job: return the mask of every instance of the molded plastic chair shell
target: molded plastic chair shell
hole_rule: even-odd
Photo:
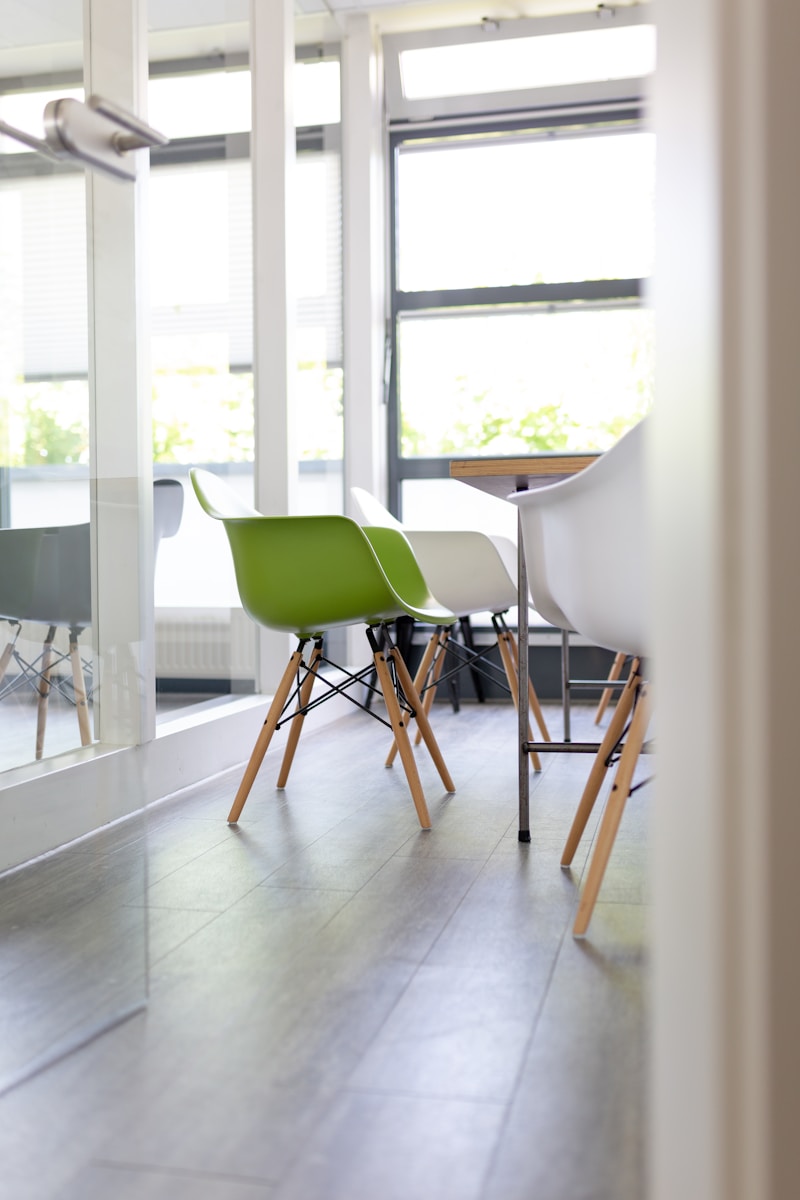
[[[561,612],[571,628],[601,646],[639,656],[646,655],[648,644],[645,569],[646,532],[644,514],[645,482],[644,446],[648,421],[646,417],[584,471],[559,483],[511,495],[509,499],[518,506],[532,598],[538,611],[550,621]]]
[[[351,494],[364,520],[368,523],[364,529],[387,527],[402,531],[408,540],[427,584],[440,601],[459,616],[486,611],[494,613],[505,611],[517,605],[517,588],[515,578],[516,548],[510,539],[490,536],[478,531],[422,530],[406,529],[371,493],[353,486]]]
[[[238,587],[244,609],[258,624],[304,636],[314,636],[334,627],[363,622],[369,625],[390,622],[405,614],[425,623],[452,625],[456,615],[439,603],[429,590],[405,537],[397,530],[366,531],[349,518],[337,515],[270,517],[251,512],[241,516],[242,505],[224,483],[209,472],[195,467],[190,473],[195,492],[207,514],[223,522],[231,548]]]
[[[569,867],[612,760],[619,754],[615,778],[594,842],[594,847],[584,881],[572,933],[582,937],[588,928],[626,801],[632,790],[633,773],[645,741],[651,708],[649,688],[641,673],[641,660],[648,648],[645,554],[646,543],[644,455],[648,424],[646,417],[585,471],[562,482],[509,497],[519,506],[523,539],[534,603],[546,616],[550,603],[564,611],[571,627],[599,645],[634,656],[630,677],[619,699],[585,785],[562,855],[562,866]]]
[[[431,595],[404,534],[395,529],[383,528],[366,531],[350,519],[339,515],[271,517],[260,515],[239,500],[221,480],[200,467],[190,471],[194,491],[207,514],[223,523],[230,545],[242,605],[252,620],[268,628],[295,633],[299,640],[276,691],[229,814],[228,823],[237,822],[274,733],[286,719],[291,723],[277,786],[285,786],[317,673],[324,659],[323,636],[332,627],[365,623],[373,654],[373,664],[422,828],[430,828],[430,818],[408,735],[406,714],[415,716],[447,791],[455,790],[413,681],[385,626],[404,615],[438,627],[452,624],[457,618]],[[357,673],[342,671],[346,679],[327,694],[349,695],[348,688],[365,681],[369,668]],[[303,648],[312,637],[315,644],[306,665]],[[293,713],[287,716],[293,687],[298,701]]]
[[[42,541],[46,531],[42,528],[24,528],[20,529],[7,529],[0,531],[0,552],[2,556],[2,570],[0,574],[0,618],[15,621],[27,612],[30,606],[35,586]]]
[[[26,663],[19,653],[15,636],[0,655],[0,685],[13,656],[21,670],[20,680],[34,682],[39,695],[38,709],[37,758],[42,757],[49,691],[51,686],[63,688],[51,671],[63,656],[51,649],[57,627],[68,628],[74,687],[82,745],[91,741],[86,707],[87,701],[78,649],[78,636],[91,622],[91,528],[88,523],[19,529],[0,529],[0,561],[3,565],[0,581],[0,617],[18,625],[24,621],[40,623],[49,627],[40,664]],[[153,482],[154,556],[162,539],[175,536],[182,520],[184,494],[182,484],[176,479],[160,479]],[[17,681],[3,688],[3,695],[16,689]]]
[[[369,491],[353,486],[351,495],[365,522],[364,532],[371,537],[380,530],[405,534],[427,585],[448,608],[453,610],[468,628],[469,618],[476,613],[491,612],[497,636],[497,642],[509,690],[517,703],[517,649],[515,640],[506,626],[503,614],[518,603],[517,572],[517,548],[510,539],[469,530],[408,530]],[[424,655],[421,670],[427,667],[434,677],[428,683],[418,675],[418,686],[426,691],[426,709],[430,709],[443,661],[441,654],[448,645],[452,653],[453,645],[444,640],[431,658]],[[481,664],[483,655],[470,648],[455,670],[471,667],[478,687],[477,671],[487,674],[486,666]],[[545,740],[551,740],[535,690],[529,680],[529,702]],[[532,761],[538,771],[540,760],[533,754]]]

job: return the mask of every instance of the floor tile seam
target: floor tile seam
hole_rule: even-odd
[[[417,978],[431,950],[430,945],[423,957],[409,961],[410,970],[407,978],[384,1013],[381,1020],[376,1026],[367,1042],[361,1049],[358,1062],[353,1065],[345,1079],[351,1079],[380,1036],[381,1036],[400,1005],[403,1001]],[[459,907],[472,885],[471,883],[456,904],[454,910]],[[345,1080],[339,1091],[347,1091],[349,1086]],[[324,928],[340,914],[334,914]],[[333,1102],[332,1097],[327,1106],[328,1110]]]
[[[142,907],[146,911],[153,910],[175,912],[206,912],[211,913],[216,917],[224,915],[234,909],[238,903],[254,893],[261,886],[262,880],[241,893],[235,900],[221,908],[209,909],[195,906],[154,904],[145,903]],[[192,937],[206,927],[208,923],[188,936]]]
[[[149,849],[147,850],[148,858],[148,887],[165,881],[180,871],[184,870],[196,864],[207,855],[226,843],[226,838],[224,833],[217,842],[198,853],[188,858],[164,874],[154,878],[149,878]]]
[[[191,798],[186,794],[193,791],[202,792],[211,784],[221,781],[226,775],[240,772],[247,760],[243,759],[241,763],[226,767],[200,780],[185,785],[161,796],[150,800],[145,807],[144,812],[147,813],[151,810],[157,809],[171,801],[178,803],[182,800],[187,801]]]
[[[344,1082],[330,1091],[320,1109],[318,1114],[317,1127],[329,1118],[340,1098],[347,1094],[357,1094],[358,1089],[348,1085],[347,1080],[353,1076],[376,1041],[382,1033],[397,1007],[406,995],[420,968],[420,963],[413,963],[407,979],[390,1005],[365,1045],[361,1048],[358,1059],[346,1074]],[[279,1188],[291,1176],[304,1155],[308,1154],[308,1144],[298,1148],[297,1152],[289,1157],[278,1181]]]
[[[482,1197],[486,1195],[492,1174],[498,1162],[503,1140],[503,1133],[511,1115],[512,1110],[520,1085],[528,1058],[550,993],[558,962],[562,953],[568,930],[571,926],[574,908],[577,903],[577,898],[575,904],[571,905],[559,939],[552,957],[546,979],[541,989],[528,1036],[519,1057],[519,1063],[513,1083],[509,1090],[509,1097],[505,1106],[505,1118],[488,1161],[478,1195]]]
[[[267,1176],[244,1174],[236,1172],[210,1170],[203,1168],[177,1167],[167,1164],[134,1162],[109,1158],[91,1158],[85,1166],[139,1174],[159,1175],[190,1180],[210,1180],[228,1183],[239,1183],[254,1184],[272,1188],[276,1185],[276,1179]]]
[[[147,935],[148,959],[148,977],[151,969],[162,963],[174,953],[188,944],[195,935],[210,928],[223,914],[215,911],[207,921],[197,929],[193,930],[177,943],[156,958],[152,957],[150,932],[148,927]],[[207,911],[205,910],[172,910],[163,909],[159,911]]]
[[[441,934],[441,930],[422,957],[408,964],[413,967],[404,985],[399,991],[393,1002],[384,1014],[383,1018],[375,1029],[367,1045],[362,1049],[361,1058],[365,1057],[376,1040],[383,1032],[387,1024],[399,1005],[405,997],[420,971],[424,967],[431,952]],[[445,923],[445,928],[459,908],[481,874],[480,870],[467,886],[455,904],[453,910]],[[340,911],[333,915],[318,932],[323,930],[347,908],[346,903]],[[357,1063],[350,1072],[350,1077],[359,1068]],[[355,892],[353,899],[359,894]]]
[[[339,895],[353,896],[358,893],[351,888],[341,888],[328,885],[322,886],[313,883],[306,885],[298,883],[270,883],[266,880],[258,884],[254,890],[267,888],[275,891],[298,892],[329,892]]]
[[[165,882],[180,872],[192,867],[196,864],[209,853],[217,849],[225,842],[222,840],[213,846],[204,851],[193,858],[189,859],[173,870],[162,876],[154,880],[147,879],[147,890]],[[285,867],[298,853],[302,853],[309,846],[304,846],[302,850],[294,851],[276,865],[270,868],[254,886],[254,888],[262,885],[278,871]],[[144,905],[147,907],[164,907],[157,905]],[[242,894],[243,896],[249,894],[249,891]]]
[[[482,866],[469,883],[456,903],[420,962],[420,966],[427,964],[430,957],[439,942],[447,930],[467,898],[483,876],[493,856],[507,836],[505,832],[497,838],[494,845],[482,862]],[[480,861],[475,859],[449,861],[462,861],[475,862]]]
[[[432,1101],[438,1104],[450,1102],[492,1108],[505,1111],[508,1103],[508,1097],[449,1093],[449,1092],[412,1090],[405,1088],[370,1087],[345,1083],[339,1090],[340,1094],[367,1096],[379,1096],[389,1098],[428,1101]]]

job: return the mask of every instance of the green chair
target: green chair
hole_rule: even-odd
[[[372,664],[355,673],[343,671],[344,681],[332,680],[319,673],[322,665],[336,666],[324,657],[323,634],[336,627],[364,623],[389,721],[371,713],[394,733],[421,827],[430,829],[430,818],[407,728],[411,716],[415,718],[447,792],[455,790],[410,674],[389,633],[389,625],[402,615],[435,626],[449,626],[457,619],[430,594],[405,536],[395,530],[380,528],[365,530],[348,518],[339,515],[266,517],[244,504],[216,475],[195,467],[189,472],[197,498],[208,515],[223,522],[233,557],[238,589],[244,610],[258,625],[295,634],[299,642],[287,665],[250,758],[227,821],[237,823],[273,735],[284,722],[292,722],[276,786],[281,789],[286,783],[306,713],[333,695],[343,695],[365,711],[370,711],[349,691],[358,683],[370,688]],[[328,689],[312,702],[310,697],[316,680]]]

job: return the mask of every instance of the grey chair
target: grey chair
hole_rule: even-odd
[[[81,657],[78,638],[91,623],[90,523],[72,525],[0,530],[0,618],[8,622],[12,630],[0,657],[0,700],[27,685],[37,694],[36,760],[43,756],[49,696],[53,687],[76,708],[81,744],[86,746],[92,742],[88,706],[91,690],[86,683],[87,664]],[[172,479],[154,480],[154,555],[162,539],[177,534],[182,518],[184,493],[180,481]],[[33,661],[24,658],[17,645],[23,621],[46,625],[47,629],[41,652]],[[57,628],[68,629],[68,649],[65,654],[54,646]],[[69,660],[72,675],[63,677],[56,673],[57,666]],[[17,673],[2,686],[12,662],[17,666]]]

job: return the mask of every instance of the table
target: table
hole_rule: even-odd
[[[450,461],[450,476],[506,500],[512,492],[556,483],[579,472],[596,460],[598,455],[587,453],[549,453],[527,457],[477,458]],[[518,837],[521,842],[530,842],[529,796],[530,790],[528,755],[528,594],[527,577],[520,523],[518,518],[518,637],[519,644],[518,715],[519,750],[518,755],[519,785],[519,822]]]

